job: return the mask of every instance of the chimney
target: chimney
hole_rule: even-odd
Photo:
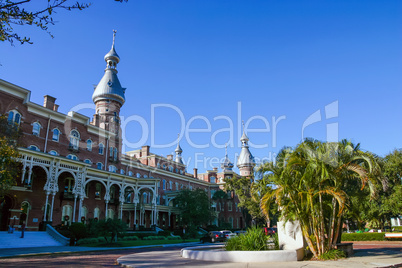
[[[213,170],[214,172],[218,172],[218,168],[216,167],[214,167]]]
[[[49,95],[45,95],[44,98],[44,104],[43,106],[48,109],[53,110],[55,110],[55,102],[56,98]],[[57,111],[57,108],[56,109]]]
[[[142,146],[141,153],[141,157],[144,157],[149,156],[150,146]]]
[[[54,104],[53,111],[56,111],[57,113],[59,106],[58,104]]]
[[[169,160],[173,160],[173,156],[174,155],[170,154],[168,155],[167,156],[168,161]]]
[[[198,169],[196,168],[194,168],[194,178],[198,178]]]

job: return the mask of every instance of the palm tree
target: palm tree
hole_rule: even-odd
[[[275,162],[268,162],[258,167],[258,173],[265,178],[267,182],[274,184],[277,188],[266,193],[261,200],[261,208],[264,214],[268,214],[273,200],[280,206],[282,220],[297,220],[300,224],[303,235],[311,251],[317,258],[324,253],[333,248],[339,235],[342,222],[342,216],[348,204],[349,196],[354,193],[346,191],[349,183],[356,183],[356,178],[360,181],[363,188],[367,183],[374,192],[376,175],[380,174],[375,160],[371,154],[363,152],[356,146],[345,140],[338,143],[325,143],[315,140],[307,139],[294,149],[286,148],[282,149],[278,155]]]

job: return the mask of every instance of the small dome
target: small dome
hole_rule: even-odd
[[[179,153],[183,153],[181,152],[183,151],[179,144],[178,142],[176,149],[175,148],[175,152]]]
[[[120,57],[118,55],[115,50],[114,43],[113,44],[111,49],[104,57],[104,59],[107,63],[110,59],[111,60],[116,62],[116,64],[119,63],[120,59]]]

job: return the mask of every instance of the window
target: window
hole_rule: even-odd
[[[27,148],[34,151],[40,151],[40,150],[37,146],[33,145],[31,145]]]
[[[9,112],[8,119],[8,123],[11,124],[20,125],[21,117],[21,116],[17,111],[13,110]]]
[[[100,209],[99,208],[95,208],[94,211],[94,219],[99,219],[100,211]]]
[[[216,183],[216,178],[214,177],[210,177],[210,182],[212,183]]]
[[[98,169],[102,170],[103,168],[103,164],[100,162],[98,162],[97,165],[97,169]]]
[[[124,175],[125,173],[126,172],[122,169],[120,169],[120,174]]]
[[[111,165],[109,165],[109,171],[112,172],[116,172],[117,170],[117,168],[115,166]]]
[[[161,189],[166,190],[166,180],[163,180],[163,188]]]
[[[169,189],[172,190],[173,190],[173,182],[171,181],[169,181]]]
[[[84,162],[88,164],[92,164],[91,160],[87,159],[85,159]]]
[[[31,125],[33,125],[32,134],[35,136],[39,136],[40,134],[40,132],[41,126],[39,122],[35,122]]]
[[[104,147],[103,143],[100,143],[99,146],[99,154],[102,155],[104,154]]]
[[[174,171],[172,170],[174,170],[172,166],[169,166],[169,171],[172,172]]]
[[[179,173],[179,171],[176,167],[176,171],[174,172]]]
[[[52,140],[57,142],[59,141],[60,131],[56,128],[54,129],[53,130]]]
[[[129,171],[128,174],[129,176],[133,176],[133,172],[131,171]]]
[[[70,154],[66,156],[68,157],[66,158],[73,160],[79,160],[77,156],[75,155]]]
[[[143,178],[148,178],[148,176],[147,175],[143,175]]]
[[[67,194],[71,194],[73,192],[74,184],[74,179],[72,178],[66,178],[64,181],[64,193]]]
[[[232,211],[232,203],[230,200],[228,203],[228,211]]]
[[[136,176],[137,178],[141,178],[141,174],[139,173],[137,173]]]
[[[115,199],[115,197],[116,189],[114,185],[112,185],[109,191],[109,195],[111,200]]]
[[[56,152],[58,151],[52,150],[48,152],[50,153],[48,154],[57,156],[60,155]]]
[[[113,157],[113,147],[110,147],[109,152],[109,156],[112,157]]]
[[[87,149],[88,151],[92,151],[92,140],[88,139],[87,142]]]
[[[78,131],[76,130],[72,130],[70,134],[70,148],[75,149],[73,150],[78,150],[79,146],[79,140],[80,136]]]
[[[175,186],[176,190],[179,190],[179,186],[178,182],[175,182]]]
[[[102,186],[101,188],[101,183],[96,183],[95,188],[95,199],[96,199],[100,200],[101,198],[101,190]]]
[[[183,170],[180,170],[180,174],[184,175],[183,174]]]

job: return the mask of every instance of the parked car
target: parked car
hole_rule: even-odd
[[[247,232],[243,230],[239,230],[234,232],[237,236],[243,234],[244,234]]]
[[[224,233],[225,239],[228,239],[237,235],[228,230],[222,230],[224,231],[220,231],[223,235]]]
[[[264,227],[265,234],[271,236],[277,233],[277,228],[272,228]]]
[[[206,234],[202,237],[200,238],[200,242],[202,243],[209,242],[213,243],[217,242],[221,242],[225,241],[225,235],[222,233],[218,231],[210,231],[210,232]]]

